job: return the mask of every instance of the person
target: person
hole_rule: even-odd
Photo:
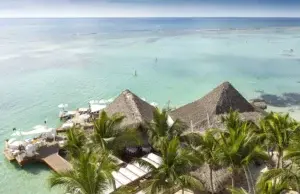
[[[135,70],[134,76],[136,77],[137,75],[137,71]]]
[[[158,59],[156,57],[155,62],[156,64],[158,60]]]

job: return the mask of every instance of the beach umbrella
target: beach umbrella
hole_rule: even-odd
[[[22,136],[22,132],[20,131],[16,131],[10,136]]]
[[[88,104],[94,104],[98,102],[96,100],[92,100],[88,102],[90,103]]]
[[[60,104],[59,103],[58,108],[67,108],[68,106],[68,104]]]

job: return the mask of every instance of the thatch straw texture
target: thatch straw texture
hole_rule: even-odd
[[[201,128],[206,128],[209,126],[213,125],[216,120],[217,122],[219,118],[216,116],[228,113],[230,109],[238,111],[241,113],[245,113],[246,117],[250,116],[251,117],[258,117],[258,113],[254,112],[255,110],[253,106],[228,82],[224,82],[209,93],[200,99],[191,103],[185,105],[181,107],[170,112],[170,116],[174,119],[172,120],[179,119],[185,122],[186,124],[191,125],[191,124],[196,128],[200,129]]]
[[[231,175],[230,171],[225,168],[221,168],[221,169],[213,171],[213,181],[215,194],[216,193],[224,192],[225,188],[226,190],[226,185],[230,185],[231,183]],[[196,177],[197,179],[201,181],[204,186],[206,190],[211,192],[212,190],[210,182],[210,175],[209,166],[206,164],[203,165],[203,166],[192,172],[192,175]]]
[[[116,113],[120,113],[126,117],[122,123],[123,126],[130,127],[137,127],[140,125],[151,121],[153,117],[153,112],[155,108],[151,105],[137,96],[129,90],[125,90],[111,103],[104,109],[107,113],[109,115],[115,114]]]

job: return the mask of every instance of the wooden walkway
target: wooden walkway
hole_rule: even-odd
[[[39,155],[38,156],[39,160],[44,162],[53,170],[57,172],[63,172],[69,170],[73,169],[72,168],[71,164],[63,158],[58,154],[59,148],[58,144],[56,144],[52,145],[43,147],[38,151]]]
[[[57,172],[62,172],[66,171],[71,170],[71,164],[64,159],[60,156],[57,154],[54,154],[50,155],[42,159],[41,160],[47,164],[51,169]]]

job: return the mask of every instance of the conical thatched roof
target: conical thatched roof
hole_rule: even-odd
[[[127,126],[139,126],[140,124],[144,124],[145,122],[149,122],[152,120],[153,116],[154,107],[145,101],[140,98],[129,90],[125,90],[111,103],[104,109],[108,114],[109,115],[111,115],[115,113],[119,113],[125,116],[127,116],[126,117],[122,123],[122,125]]]
[[[211,119],[217,115],[229,113],[230,109],[239,111],[240,113],[249,112],[253,112],[254,110],[253,106],[228,82],[224,82],[206,95],[200,99],[191,103],[185,105],[169,113],[173,120],[175,119],[179,119],[185,122],[190,126],[191,120],[195,127],[203,126],[207,126],[209,123],[208,118]]]

